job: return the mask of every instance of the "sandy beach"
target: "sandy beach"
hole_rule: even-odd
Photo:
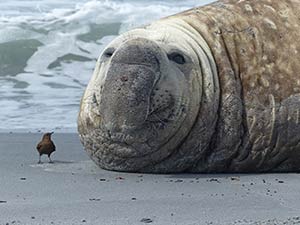
[[[37,164],[38,156],[35,147],[42,134],[16,133],[0,133],[0,221],[0,225],[25,224],[86,224],[121,225],[150,224],[167,225],[230,224],[294,224],[300,222],[300,197],[299,193],[300,179],[300,174],[255,174],[251,175],[227,174],[204,175],[198,174],[171,174],[165,175],[143,174],[132,174],[106,171],[99,168],[87,157],[78,138],[77,134],[54,134],[53,139],[57,147],[57,151],[53,155],[54,164],[49,164],[46,156],[43,157],[43,164]]]

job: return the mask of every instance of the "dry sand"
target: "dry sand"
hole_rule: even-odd
[[[211,175],[189,174],[158,175],[148,174],[133,174],[105,171],[98,168],[89,160],[82,147],[76,134],[54,134],[53,139],[57,147],[57,151],[53,155],[54,164],[49,164],[46,156],[43,157],[44,164],[37,165],[38,156],[35,146],[42,134],[14,133],[0,133],[0,225],[27,224],[36,224],[49,225],[53,224],[114,225],[141,225],[145,224],[158,225],[256,224],[293,224],[300,223],[300,174],[259,174],[247,175],[231,174]]]

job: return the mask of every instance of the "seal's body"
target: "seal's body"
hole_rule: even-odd
[[[299,123],[300,93],[300,2],[296,0],[224,0],[202,7],[193,9],[159,20],[145,27],[130,31],[119,36],[106,48],[99,59],[93,76],[82,99],[78,122],[81,140],[92,159],[101,167],[113,170],[167,173],[168,172],[283,172],[300,170],[300,127]]]

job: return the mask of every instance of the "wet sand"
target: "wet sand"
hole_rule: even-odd
[[[54,163],[49,165],[47,157],[43,156],[43,164],[37,164],[38,155],[35,149],[36,143],[41,139],[41,134],[17,133],[0,133],[0,225],[25,224],[61,224],[126,225],[147,224],[160,225],[253,224],[293,224],[300,223],[300,174],[217,174],[213,175],[189,174],[173,174],[165,175],[120,173],[107,171],[100,169],[89,160],[76,134],[56,134],[52,136],[58,150],[52,155]]]

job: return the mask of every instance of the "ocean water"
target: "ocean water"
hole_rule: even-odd
[[[128,30],[148,23],[156,19],[169,15],[197,6],[212,2],[212,0],[100,0],[9,0],[0,2],[0,131],[53,131],[72,132],[76,131],[76,123],[80,100],[84,90],[92,74],[97,58],[103,49],[115,36]]]

